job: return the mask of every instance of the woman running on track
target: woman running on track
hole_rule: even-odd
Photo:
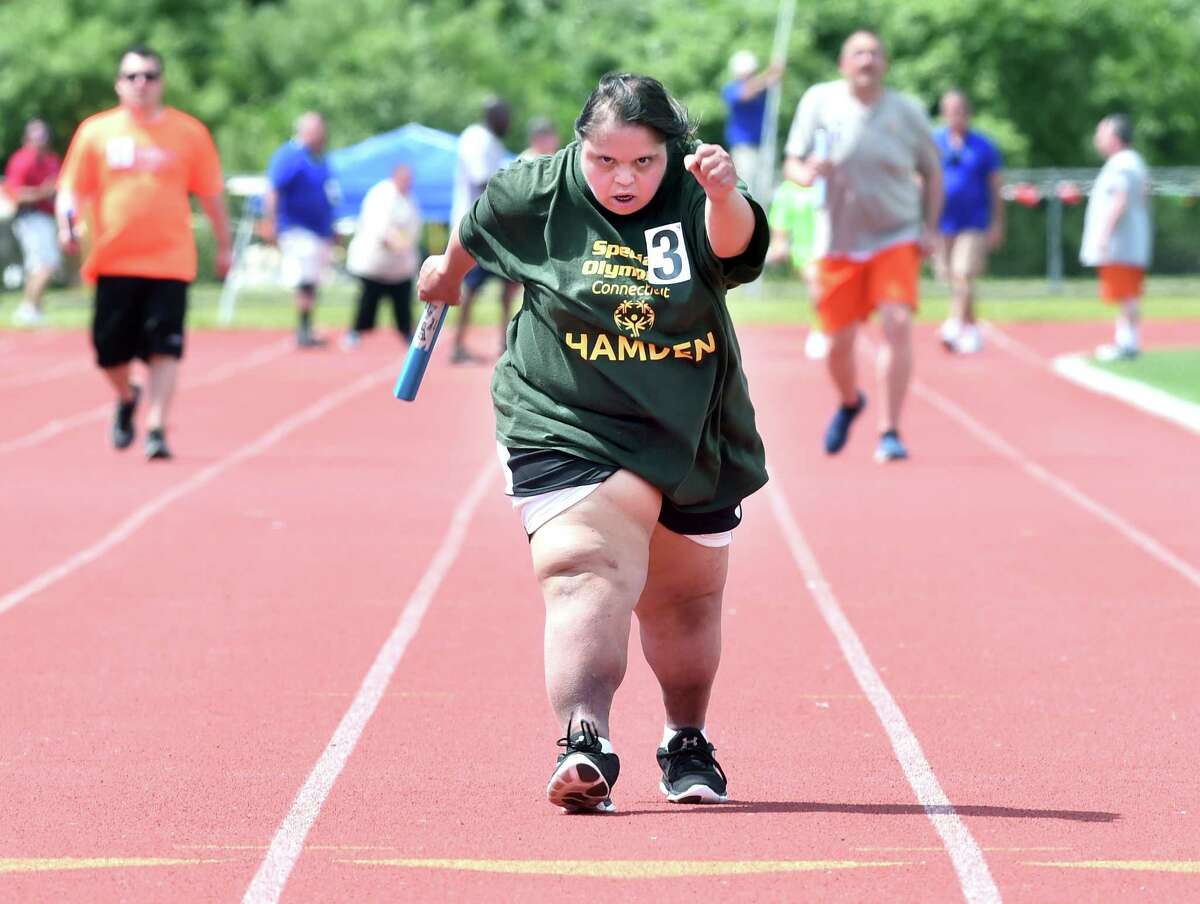
[[[764,455],[725,298],[727,289],[758,277],[770,239],[766,216],[746,192],[725,149],[695,142],[685,109],[652,77],[615,73],[600,80],[575,123],[577,139],[554,155],[515,163],[495,175],[442,254],[426,260],[418,282],[421,299],[456,304],[463,275],[476,263],[525,287],[524,304],[508,330],[508,347],[492,380],[499,450],[514,507],[521,513],[546,607],[545,674],[551,705],[567,732],[547,792],[550,802],[570,811],[613,809],[610,794],[620,767],[610,739],[610,704],[625,674],[631,615],[637,614],[643,651],[662,688],[666,726],[657,757],[663,774],[661,788],[671,802],[710,803],[726,800],[726,780],[703,729],[721,649],[721,609],[732,531],[741,519],[740,502],[767,482]]]

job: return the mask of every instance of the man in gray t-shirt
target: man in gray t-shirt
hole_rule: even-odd
[[[1114,344],[1097,347],[1096,356],[1102,360],[1130,359],[1137,356],[1140,347],[1138,331],[1144,274],[1149,265],[1152,251],[1152,227],[1149,205],[1149,174],[1143,158],[1130,147],[1133,134],[1132,123],[1128,116],[1117,114],[1105,118],[1098,124],[1093,141],[1095,148],[1106,160],[1089,194],[1080,254],[1081,264],[1098,268],[1102,299],[1118,307]]]
[[[811,86],[799,103],[786,145],[785,177],[803,185],[817,184],[824,198],[818,218],[816,251],[820,273],[819,317],[833,344],[826,362],[841,403],[825,434],[826,453],[837,454],[845,444],[851,424],[866,403],[858,387],[854,350],[858,326],[879,310],[884,345],[879,356],[879,382],[884,402],[879,420],[880,437],[875,456],[880,463],[908,457],[898,433],[899,417],[912,370],[911,317],[916,308],[920,260],[933,250],[943,198],[940,162],[926,114],[917,100],[883,86],[888,64],[886,49],[877,35],[862,30],[848,37],[838,60],[843,79]]]

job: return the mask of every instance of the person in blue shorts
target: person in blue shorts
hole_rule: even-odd
[[[731,80],[722,87],[721,96],[727,108],[727,115],[725,136],[726,144],[740,178],[753,190],[757,189],[758,161],[766,109],[766,91],[783,77],[783,65],[776,62],[760,72],[757,57],[749,50],[740,50],[731,57],[730,64]]]

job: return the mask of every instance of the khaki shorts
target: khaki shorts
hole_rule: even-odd
[[[985,272],[988,253],[987,232],[980,230],[967,230],[954,234],[941,234],[936,255],[936,263],[939,278],[946,280],[953,278],[977,278]]]

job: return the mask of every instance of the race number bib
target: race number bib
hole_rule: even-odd
[[[106,144],[105,155],[108,168],[114,170],[129,169],[134,166],[136,158],[136,146],[133,136],[122,136],[109,139]]]
[[[681,222],[654,227],[645,231],[648,263],[647,278],[649,283],[657,285],[669,285],[688,281],[690,277],[690,266],[685,247]]]

